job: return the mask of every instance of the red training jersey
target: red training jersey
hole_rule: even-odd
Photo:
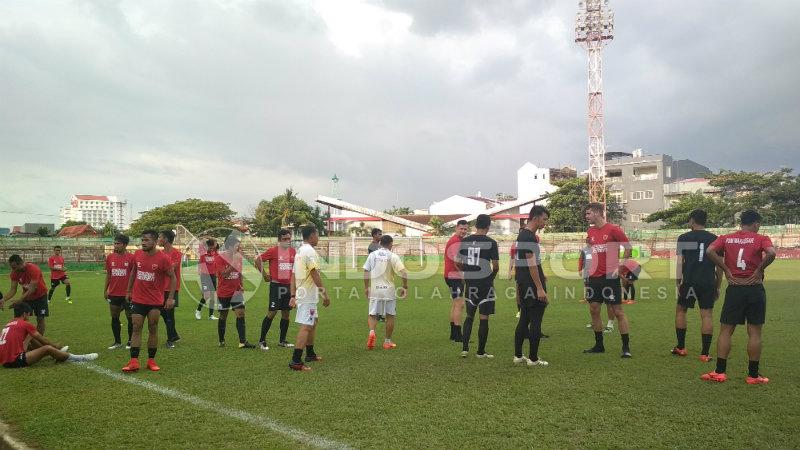
[[[774,246],[769,237],[749,231],[738,230],[740,231],[718,237],[709,247],[711,249],[715,251],[722,250],[724,253],[724,261],[725,265],[731,272],[733,276],[740,278],[747,278],[753,275],[755,269],[759,266],[763,259],[763,252],[768,248]]]
[[[278,245],[270,248],[259,256],[262,261],[269,261],[269,265],[270,277],[273,282],[290,285],[296,251],[293,247],[284,248]]]
[[[453,235],[447,242],[445,248],[444,275],[445,279],[462,279],[463,275],[458,269],[455,262],[460,247],[461,239],[458,235]]]
[[[217,296],[221,298],[228,298],[232,297],[238,292],[243,292],[242,276],[241,272],[243,264],[243,259],[241,254],[237,253],[231,254],[223,252],[218,254],[216,259],[217,287]],[[229,266],[231,270],[226,274],[223,273]]]
[[[48,265],[50,269],[50,280],[57,280],[61,279],[66,275],[65,266],[65,262],[63,256],[51,255],[48,260]]]
[[[17,282],[22,285],[37,283],[37,287],[33,294],[23,299],[30,301],[38,299],[46,295],[47,291],[41,270],[37,265],[27,262],[29,263],[24,263],[23,272],[11,271],[10,276],[11,281]]]
[[[629,242],[628,238],[620,227],[611,223],[607,223],[600,228],[590,227],[587,232],[591,248],[591,264],[589,267],[589,277],[604,277],[610,275],[619,268],[619,258],[620,244]]]
[[[121,297],[126,295],[129,281],[130,273],[134,263],[134,255],[126,251],[121,254],[113,252],[106,256],[105,268],[109,281],[107,295],[110,296]]]
[[[132,302],[138,304],[158,306],[163,305],[164,301],[164,289],[166,274],[171,266],[171,262],[168,256],[164,252],[158,251],[151,255],[141,250],[137,250],[134,255],[134,261],[136,269],[136,277],[133,285]]]
[[[202,252],[200,253],[198,265],[198,269],[200,274],[215,274],[215,259],[217,255],[217,250],[211,250],[205,251],[203,245],[201,248]]]
[[[181,271],[182,254],[180,251],[173,247],[171,251],[167,252],[166,250],[161,251],[168,256],[173,266],[176,278],[176,282],[175,291],[179,291],[181,283],[180,271]],[[164,290],[166,293],[169,289],[169,278],[165,276],[164,281]]]
[[[36,327],[27,321],[17,318],[8,323],[0,332],[0,364],[13,362],[19,354],[25,352],[24,343],[28,335],[32,335],[37,332]]]

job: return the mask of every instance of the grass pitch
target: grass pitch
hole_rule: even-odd
[[[459,357],[460,348],[448,340],[450,302],[440,275],[410,282],[417,294],[399,304],[395,351],[365,351],[367,302],[350,294],[363,291],[361,279],[326,280],[332,290],[332,306],[321,311],[316,350],[325,358],[308,373],[294,373],[287,368],[291,350],[275,347],[266,352],[217,347],[216,322],[194,320],[195,285],[182,292],[177,325],[183,339],[174,350],[163,349],[164,328],[160,327],[159,373],[142,372],[125,376],[149,383],[131,384],[77,364],[45,362],[22,370],[0,369],[4,389],[0,399],[0,415],[27,444],[49,448],[283,448],[314,447],[313,435],[355,448],[670,447],[799,448],[800,390],[798,355],[797,261],[778,261],[766,271],[768,303],[761,371],[772,380],[765,386],[746,386],[745,329],[737,330],[728,366],[729,381],[723,384],[702,382],[698,376],[714,366],[697,360],[700,344],[698,312],[691,310],[687,340],[690,356],[682,359],[668,354],[674,343],[674,281],[667,278],[667,262],[653,260],[644,266],[655,278],[638,281],[640,296],[650,297],[625,308],[631,324],[632,360],[619,358],[619,333],[606,334],[606,354],[585,356],[580,350],[593,344],[593,335],[583,327],[588,321],[587,306],[567,297],[570,289],[580,292],[580,281],[549,277],[552,300],[542,328],[551,338],[542,342],[540,353],[552,366],[534,369],[512,365],[515,306],[504,290],[512,282],[498,279],[499,295],[496,315],[491,318],[488,351],[497,357],[486,360]],[[126,350],[106,351],[112,340],[106,302],[102,299],[103,273],[73,272],[73,305],[66,305],[61,287],[52,302],[47,335],[79,352],[100,352],[96,365],[117,374],[130,357]],[[247,332],[249,341],[256,343],[267,301],[267,288],[262,285],[247,306]],[[228,343],[236,343],[232,314],[228,321]],[[271,345],[277,343],[277,319],[267,337]],[[284,434],[259,425],[259,420],[282,428]],[[3,311],[0,320],[9,321],[12,313]],[[292,323],[288,336],[292,341],[297,327]],[[0,286],[6,290],[8,283],[4,273]],[[185,399],[202,400],[201,406]]]

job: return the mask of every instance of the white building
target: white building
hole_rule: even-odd
[[[69,220],[76,221],[84,221],[89,224],[95,229],[100,230],[109,222],[113,223],[119,229],[127,229],[130,223],[130,218],[126,212],[127,204],[127,200],[120,200],[115,196],[83,195],[76,194],[72,196],[69,206],[60,208],[60,219],[62,224]]]
[[[555,192],[558,188],[550,183],[551,169],[547,168],[541,168],[527,161],[524,165],[519,168],[517,172],[518,190],[518,199],[537,199],[548,193]],[[528,214],[533,204],[530,204],[519,207],[520,214]],[[546,200],[541,203],[546,205]]]
[[[432,203],[428,209],[429,214],[438,216],[455,214],[462,214],[466,215],[479,212],[493,207],[503,203],[498,200],[482,197],[480,191],[476,196],[471,196],[453,195],[441,201]]]

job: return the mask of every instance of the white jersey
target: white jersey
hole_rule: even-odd
[[[399,256],[384,247],[370,253],[363,267],[364,270],[370,272],[370,297],[376,299],[394,299],[396,291],[394,282],[395,276],[405,269],[402,261]]]
[[[296,304],[316,304],[319,300],[318,290],[311,276],[311,271],[315,269],[320,270],[318,253],[310,244],[304,243],[297,251],[294,262],[294,266],[293,270],[295,278],[296,288]]]

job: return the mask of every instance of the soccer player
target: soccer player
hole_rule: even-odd
[[[215,239],[209,237],[204,244],[200,244],[199,253],[198,270],[200,275],[201,285],[202,297],[196,309],[195,314],[196,321],[202,318],[201,312],[203,307],[208,305],[209,313],[209,320],[218,320],[214,315],[214,309],[215,297],[217,286],[217,279],[215,269],[215,259],[218,252],[219,246]]]
[[[37,319],[37,330],[41,335],[45,335],[46,323],[45,319],[49,316],[49,307],[47,297],[47,290],[41,270],[37,265],[28,262],[24,262],[20,256],[16,254],[12,254],[8,259],[11,271],[10,274],[11,284],[9,290],[4,296],[0,296],[0,309],[2,309],[5,302],[12,302],[17,292],[17,287],[22,284],[22,293],[18,301],[28,303]]]
[[[51,287],[48,293],[48,302],[51,300],[56,288],[61,284],[65,284],[66,294],[66,300],[68,304],[72,304],[71,295],[71,284],[66,272],[66,269],[61,246],[54,246],[53,255],[51,255],[48,260],[48,265],[50,269],[50,273]]]
[[[380,238],[380,249],[370,253],[363,267],[364,273],[365,296],[369,301],[369,315],[368,319],[369,329],[367,344],[369,351],[374,348],[376,337],[375,331],[379,316],[385,316],[385,339],[382,347],[387,350],[396,348],[396,344],[391,340],[395,324],[397,298],[405,298],[408,289],[407,272],[400,257],[391,251],[393,242],[393,238],[388,234]],[[401,290],[397,292],[394,281],[396,275],[400,275],[403,284]]]
[[[122,368],[123,372],[134,372],[139,370],[140,366],[138,358],[140,352],[142,328],[146,317],[148,325],[148,338],[147,342],[148,352],[147,366],[149,370],[156,371],[160,370],[154,359],[157,352],[158,342],[158,324],[162,309],[170,309],[174,307],[174,300],[173,296],[177,286],[177,282],[172,262],[167,254],[158,250],[156,246],[160,234],[154,230],[144,230],[141,236],[141,249],[135,252],[126,295],[126,299],[130,304],[131,315],[133,323],[133,330],[131,338],[130,359],[127,365]]]
[[[508,279],[511,280],[515,279],[515,273],[514,269],[516,264],[516,251],[517,253],[516,241],[512,243],[510,249],[510,253],[508,273]],[[520,319],[520,305],[519,292],[517,292],[516,304],[517,310],[515,318]]]
[[[536,232],[546,226],[549,219],[549,211],[541,205],[535,205],[530,210],[527,223],[520,231],[516,241],[516,253],[515,257],[517,298],[520,306],[520,317],[516,328],[514,341],[515,345],[513,363],[518,364],[526,364],[530,366],[549,366],[548,362],[540,359],[538,353],[541,336],[541,326],[544,313],[549,301],[547,296],[546,279],[541,264],[541,250]],[[522,346],[527,336],[530,344],[530,350],[527,359],[522,353]]]
[[[174,299],[174,306],[170,308],[162,308],[161,312],[167,333],[166,348],[174,348],[176,342],[180,340],[180,337],[176,330],[175,309],[179,304],[179,294],[181,283],[180,273],[182,258],[182,253],[173,246],[175,236],[175,232],[171,230],[164,230],[159,233],[158,244],[163,248],[162,252],[168,256],[172,264],[175,275],[176,283],[174,287],[170,288],[169,281],[165,280],[164,290],[164,301],[169,296]],[[171,288],[174,292],[168,292]]]
[[[721,236],[711,244],[706,253],[718,267],[722,268],[728,281],[723,307],[720,317],[720,333],[717,345],[717,363],[716,370],[702,375],[702,380],[722,382],[727,380],[726,371],[727,359],[731,346],[731,337],[737,325],[747,324],[748,341],[747,350],[749,358],[747,384],[767,384],[769,379],[759,374],[759,363],[762,346],[761,333],[766,311],[766,296],[763,284],[764,270],[774,261],[776,254],[775,249],[769,237],[759,234],[761,217],[756,211],[748,210],[742,213],[740,218],[741,226],[739,231]]]
[[[372,241],[368,247],[368,255],[375,251],[379,250],[381,247],[380,241],[382,236],[382,230],[374,227],[371,231]]]
[[[485,214],[480,214],[476,219],[476,233],[461,240],[456,262],[459,268],[464,274],[466,297],[466,316],[463,327],[462,346],[461,357],[467,357],[469,348],[469,341],[476,312],[479,313],[478,350],[476,356],[480,358],[493,358],[493,355],[486,353],[485,349],[488,338],[488,326],[489,315],[494,314],[495,306],[495,295],[493,283],[499,269],[499,252],[497,242],[487,236],[491,223],[491,218]]]
[[[291,307],[289,305],[290,298],[291,278],[296,251],[291,245],[292,236],[289,229],[281,229],[278,234],[278,245],[272,247],[260,255],[255,261],[256,268],[261,272],[264,281],[270,283],[268,311],[262,322],[259,346],[261,350],[270,350],[265,340],[277,311],[281,311],[279,346],[290,348],[295,346],[286,340],[289,323]],[[263,265],[264,261],[269,261],[269,270],[265,271]]]
[[[718,298],[723,275],[723,269],[716,266],[712,259],[706,256],[706,251],[718,237],[714,234],[705,230],[707,214],[704,210],[696,209],[689,214],[688,222],[690,231],[679,236],[677,242],[677,274],[676,281],[678,296],[675,317],[675,323],[677,343],[670,353],[679,356],[687,356],[688,352],[685,347],[685,341],[687,326],[687,309],[694,308],[695,302],[699,304],[701,323],[701,340],[702,348],[699,359],[704,362],[712,361],[709,354],[713,332],[713,305]]]
[[[452,300],[450,315],[450,327],[451,325],[450,339],[454,342],[462,342],[461,318],[463,314],[465,302],[464,293],[464,281],[463,276],[455,261],[460,247],[461,240],[469,234],[469,227],[466,220],[458,220],[455,233],[447,242],[445,247],[444,264],[444,278],[450,292]]]
[[[296,254],[291,281],[291,291],[290,306],[296,309],[295,322],[301,325],[296,337],[296,344],[289,367],[293,370],[300,371],[312,370],[309,366],[305,365],[302,358],[303,350],[306,352],[305,362],[321,361],[321,357],[315,353],[314,347],[318,316],[318,307],[319,297],[322,296],[323,306],[328,308],[330,300],[321,278],[319,258],[314,247],[318,244],[319,239],[317,230],[313,225],[302,227],[303,245],[298,249]]]
[[[621,303],[622,299],[619,275],[623,267],[619,262],[619,248],[624,247],[624,262],[631,257],[631,250],[628,238],[620,227],[606,222],[604,215],[604,207],[601,203],[592,202],[587,205],[584,211],[586,219],[590,226],[587,232],[591,245],[591,264],[588,268],[588,276],[586,284],[586,298],[589,302],[592,321],[595,338],[595,345],[583,353],[604,353],[603,332],[601,317],[601,304],[605,303],[610,306],[617,320],[622,341],[622,358],[631,358],[628,322]]]
[[[218,282],[217,295],[219,307],[218,335],[220,348],[225,346],[226,323],[229,311],[233,309],[236,319],[236,325],[239,341],[238,348],[243,349],[251,349],[256,347],[246,340],[244,289],[242,280],[243,256],[240,250],[240,239],[232,234],[225,239],[223,246],[223,251],[216,256],[216,269]]]
[[[641,267],[639,263],[631,259],[624,262],[624,263],[620,270],[620,277],[622,289],[622,304],[636,304],[635,300],[636,292],[634,283],[637,281],[641,271]],[[612,323],[612,329],[613,327],[613,321]]]
[[[106,256],[105,267],[106,273],[104,291],[104,296],[108,301],[111,318],[111,326],[114,342],[108,349],[113,350],[121,347],[121,329],[120,314],[124,309],[127,320],[127,342],[126,347],[130,348],[133,326],[131,312],[126,297],[129,278],[134,262],[134,256],[126,250],[129,243],[129,236],[119,234],[114,237],[113,252]]]
[[[27,321],[33,312],[30,305],[26,302],[18,302],[14,307],[14,320],[10,321],[0,332],[0,362],[6,368],[19,368],[31,366],[47,356],[51,357],[58,362],[68,361],[77,362],[91,361],[98,357],[97,353],[81,355],[74,355],[58,349],[58,346],[40,334],[34,326]],[[37,348],[27,351],[28,345],[32,340],[39,344]]]

